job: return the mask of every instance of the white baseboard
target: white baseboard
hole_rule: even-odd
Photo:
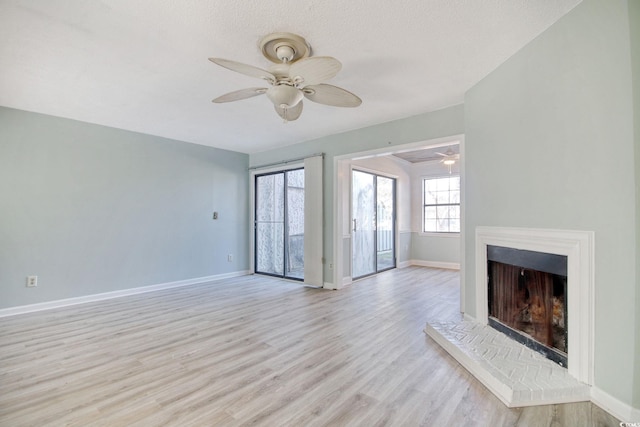
[[[403,261],[398,263],[397,268],[404,268],[408,267],[412,265],[411,261]]]
[[[126,296],[179,287],[215,281],[250,274],[249,270],[234,272],[202,277],[183,280],[139,287],[77,297],[46,302],[0,309],[0,317],[4,317],[58,308],[91,302],[93,302]]]
[[[324,282],[323,288],[326,289],[333,290],[337,290],[338,288],[335,284],[328,282]]]
[[[415,260],[410,260],[409,263],[414,266],[419,266],[435,268],[449,269],[456,270],[460,270],[460,263],[444,262],[435,261]]]
[[[621,401],[600,389],[596,386],[591,386],[591,401],[596,405],[614,416],[623,422],[640,422],[640,409],[631,406]]]

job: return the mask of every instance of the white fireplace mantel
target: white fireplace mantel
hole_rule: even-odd
[[[567,285],[568,373],[577,380],[589,385],[593,385],[594,321],[594,232],[587,231],[514,228],[481,226],[476,228],[476,321],[484,325],[488,324],[488,290],[487,245],[498,246],[567,256]]]

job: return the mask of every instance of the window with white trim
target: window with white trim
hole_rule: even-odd
[[[428,233],[460,233],[460,177],[450,175],[445,177],[429,178],[423,178],[423,232]]]

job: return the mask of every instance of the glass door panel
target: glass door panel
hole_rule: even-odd
[[[277,275],[283,275],[284,271],[284,173],[256,176],[256,214],[255,233],[256,272]]]
[[[375,197],[374,190],[375,176],[371,174],[354,170],[352,173],[352,210],[353,214],[352,223],[352,277],[356,278],[375,273],[376,269],[376,264],[375,255],[376,251],[375,242]]]
[[[255,272],[300,280],[304,280],[304,169],[299,169],[256,176],[255,185]]]
[[[287,190],[287,206],[286,251],[287,255],[286,276],[291,278],[304,279],[304,169],[297,170],[286,172]]]
[[[256,266],[256,272],[280,276],[283,276],[283,264],[284,256],[282,240],[283,232],[283,225],[278,223],[270,223],[266,222],[256,224],[257,259]]]
[[[395,179],[379,176],[376,177],[376,231],[377,240],[376,245],[377,272],[385,270],[395,267],[395,242],[394,217],[395,219],[394,205]]]

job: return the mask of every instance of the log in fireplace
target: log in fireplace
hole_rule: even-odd
[[[568,332],[567,305],[567,256],[488,245],[487,250],[488,294],[488,321],[489,325],[538,352],[562,366],[567,367]]]

